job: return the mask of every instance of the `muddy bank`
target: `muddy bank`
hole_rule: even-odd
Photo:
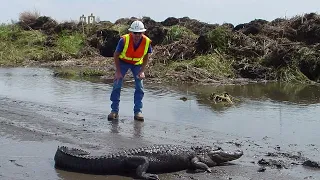
[[[254,141],[247,137],[241,137],[215,132],[186,125],[178,125],[171,123],[169,128],[167,123],[151,121],[151,119],[143,123],[133,121],[131,117],[122,117],[118,122],[108,122],[104,114],[76,110],[64,107],[54,106],[26,101],[22,101],[1,97],[0,106],[0,128],[1,136],[0,140],[1,146],[0,150],[1,154],[0,175],[1,179],[40,179],[44,176],[48,179],[86,179],[90,178],[101,179],[123,179],[123,177],[115,176],[98,176],[67,172],[54,169],[53,158],[57,145],[64,145],[81,148],[91,152],[95,155],[104,154],[122,149],[150,145],[156,143],[163,143],[187,145],[195,145],[199,144],[206,145],[216,145],[230,150],[241,148],[245,154],[243,158],[223,166],[214,167],[211,174],[202,172],[196,173],[185,171],[159,175],[163,179],[280,179],[319,179],[318,168],[307,168],[303,164],[307,158],[313,159],[314,155],[300,153],[295,150],[294,146],[282,147],[272,143],[267,137],[259,141]],[[310,146],[306,148],[314,149],[318,146]],[[152,128],[152,132],[145,130]],[[319,152],[316,148],[313,152]]]

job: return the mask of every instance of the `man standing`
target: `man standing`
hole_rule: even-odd
[[[129,33],[122,36],[119,41],[114,54],[114,60],[116,69],[114,81],[113,88],[110,98],[111,102],[111,112],[108,116],[108,120],[114,120],[118,119],[119,115],[118,114],[119,110],[120,94],[123,82],[123,79],[128,70],[131,69],[135,81],[134,104],[134,119],[137,120],[144,121],[144,118],[142,114],[142,100],[144,96],[143,84],[142,80],[146,77],[145,76],[144,72],[149,59],[149,57],[152,52],[151,41],[144,33],[146,30],[143,23],[141,21],[135,20],[131,25],[129,29]]]

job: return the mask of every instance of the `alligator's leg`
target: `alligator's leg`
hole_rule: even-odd
[[[147,170],[149,165],[149,159],[143,156],[131,156],[125,159],[125,165],[128,167],[132,168],[136,168],[136,175],[140,178],[151,180],[159,180],[159,177],[155,174],[146,173]]]
[[[212,171],[208,166],[208,165],[200,161],[201,160],[197,157],[194,157],[193,159],[192,157],[191,164],[198,169],[201,169],[211,173]]]

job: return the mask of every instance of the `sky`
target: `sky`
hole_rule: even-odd
[[[2,0],[0,8],[0,23],[11,23],[12,21],[17,21],[21,12],[29,11],[33,12],[36,11],[45,16],[49,16],[59,22],[74,20],[78,20],[81,15],[89,16],[92,13],[102,21],[109,21],[113,22],[121,18],[136,17],[140,18],[146,16],[151,18],[158,22],[163,21],[169,17],[177,17],[175,18],[187,17],[208,23],[214,24],[231,23],[235,25],[249,22],[255,19],[262,19],[271,21],[277,18],[290,18],[294,16],[312,12],[320,13],[320,0],[244,0]]]

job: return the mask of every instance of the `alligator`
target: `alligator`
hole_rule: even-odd
[[[90,153],[80,149],[63,146],[58,146],[54,159],[56,168],[59,169],[90,174],[108,174],[119,175],[125,173],[135,172],[133,176],[143,179],[159,180],[157,173],[167,173],[190,169],[196,170],[200,170],[208,172],[212,171],[210,167],[216,166],[226,162],[238,159],[243,155],[243,150],[238,150],[231,152],[225,151],[221,148],[216,148],[209,146],[196,146],[188,147],[177,145],[156,145],[119,151],[108,155],[95,156],[91,156]]]
[[[224,94],[219,95],[215,93],[211,93],[209,97],[209,100],[213,100],[215,103],[224,102],[228,103],[229,104],[233,104],[233,100],[232,102],[231,97],[227,92],[222,93]]]

